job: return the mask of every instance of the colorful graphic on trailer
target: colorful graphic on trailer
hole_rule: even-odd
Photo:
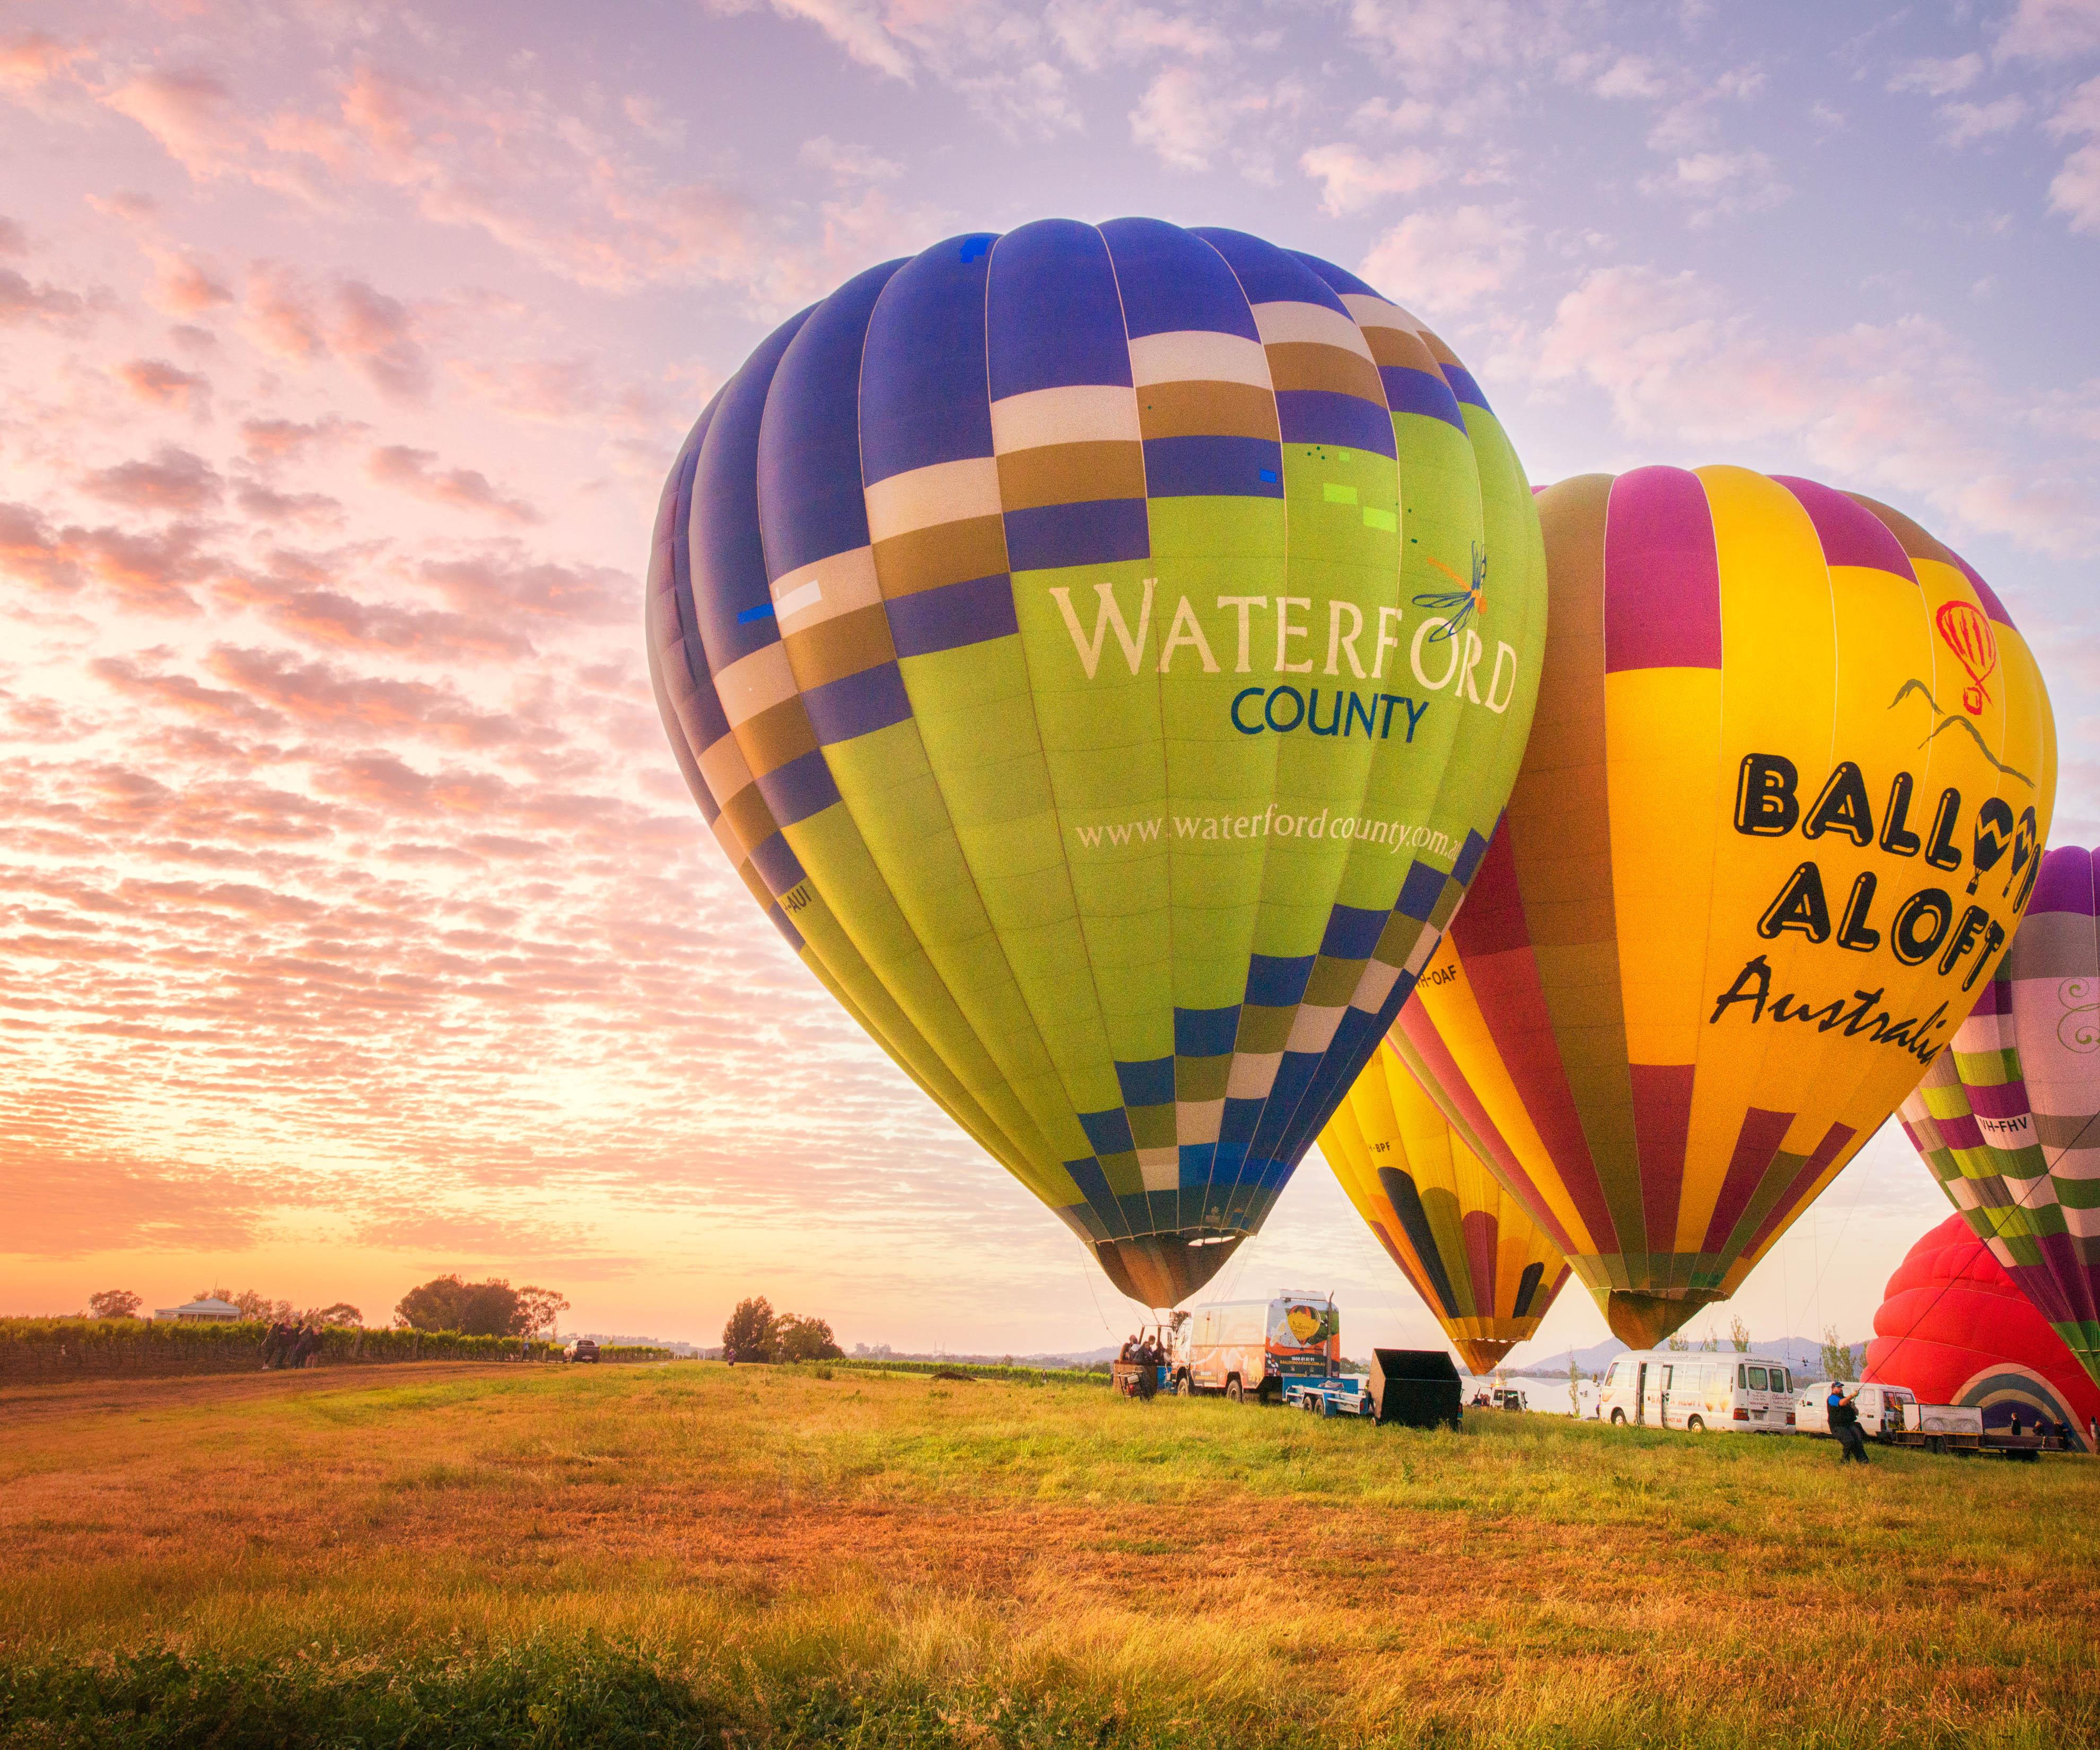
[[[2050,707],[2032,655],[1989,586],[1952,552],[1896,510],[1814,483],[1726,468],[1654,468],[1564,482],[1540,497],[1551,595],[1551,634],[1535,730],[1505,819],[1452,932],[1399,1020],[1399,1044],[1452,1117],[1552,1237],[1630,1346],[1653,1347],[1702,1305],[1727,1296],[1917,1082],[1985,990],[2035,887],[2054,800],[2056,762]]]
[[[1529,734],[1544,633],[1544,579],[1535,508],[1518,462],[1471,376],[1423,324],[1342,269],[1242,234],[1129,219],[959,237],[864,273],[770,337],[699,417],[666,483],[649,582],[649,650],[663,718],[688,786],[756,900],[815,976],[920,1087],[1070,1226],[1126,1294],[1163,1307],[1199,1286],[1253,1231],[1405,998],[1479,863]]]

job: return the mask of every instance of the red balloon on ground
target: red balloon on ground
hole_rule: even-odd
[[[1867,1349],[1864,1378],[1908,1386],[1922,1403],[1979,1405],[1987,1429],[2004,1431],[2014,1413],[2026,1428],[2037,1417],[2067,1425],[2078,1447],[2093,1451],[2093,1424],[2100,1416],[2100,1391],[2070,1350],[1957,1214],[1935,1227],[1916,1243],[1890,1278],[1874,1321],[1876,1336]]]

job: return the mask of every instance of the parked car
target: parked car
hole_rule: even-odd
[[[567,1345],[564,1351],[565,1359],[570,1361],[598,1363],[600,1360],[599,1347],[594,1341],[586,1338],[579,1338]]]

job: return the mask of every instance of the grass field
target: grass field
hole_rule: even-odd
[[[1207,1400],[1124,1404],[1101,1388],[683,1364],[634,1369],[430,1368],[24,1388],[0,1402],[0,1744],[635,1743],[924,1745],[2054,1745],[2100,1743],[2100,1464],[1882,1453],[1861,1473],[1820,1441],[1654,1434],[1471,1412],[1463,1434],[1408,1432]]]

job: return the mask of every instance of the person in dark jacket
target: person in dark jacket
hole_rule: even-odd
[[[1855,1461],[1864,1466],[1868,1461],[1855,1397],[1845,1396],[1841,1382],[1833,1382],[1827,1402],[1828,1417],[1830,1430],[1841,1444],[1841,1464]]]
[[[317,1329],[309,1326],[303,1329],[292,1344],[287,1364],[295,1369],[305,1367],[321,1344],[321,1333]]]

